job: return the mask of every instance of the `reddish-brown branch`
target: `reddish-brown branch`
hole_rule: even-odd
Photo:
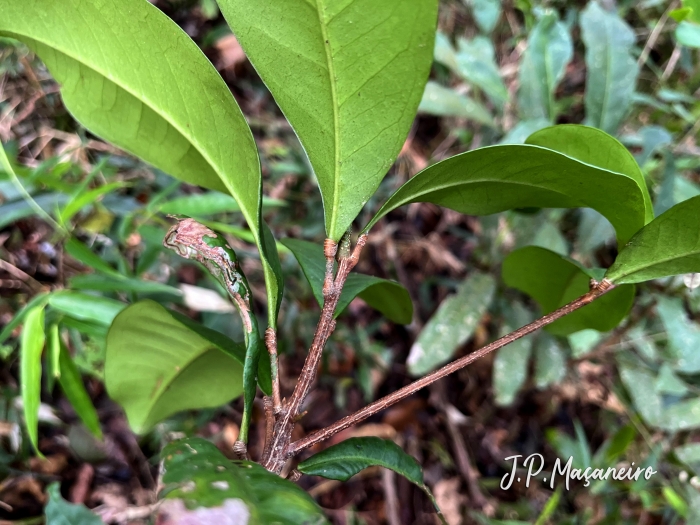
[[[280,389],[278,356],[277,351],[277,342],[275,330],[271,327],[267,327],[265,334],[265,344],[269,354],[271,369],[272,397],[272,409],[274,414],[280,413],[282,408]]]
[[[331,437],[341,431],[360,422],[411,395],[421,389],[470,364],[478,359],[531,333],[584,306],[613,289],[615,285],[604,279],[601,283],[593,282],[589,292],[568,304],[517,330],[469,354],[382,398],[370,404],[358,411],[325,428],[310,434],[302,439],[290,444],[285,453],[287,458]]]
[[[324,253],[326,260],[326,269],[323,288],[324,301],[321,314],[310,349],[291,398],[283,406],[275,425],[274,434],[269,452],[262,460],[263,466],[273,472],[280,473],[287,459],[285,451],[291,441],[291,434],[303,403],[316,376],[322,353],[326,343],[335,327],[334,314],[345,282],[350,272],[358,262],[360,254],[367,240],[367,234],[361,235],[351,253],[349,251],[349,237],[347,233],[341,241],[341,251],[338,250],[338,244],[328,238],[324,244]],[[333,272],[335,256],[339,254],[338,269],[334,279]]]

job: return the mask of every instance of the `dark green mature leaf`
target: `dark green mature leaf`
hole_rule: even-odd
[[[298,135],[312,164],[323,195],[327,236],[338,241],[376,189],[400,151],[415,115],[431,67],[437,8],[437,0],[405,0],[401,2],[378,2],[374,0],[356,0],[340,3],[328,0],[275,2],[264,0],[219,0],[220,8],[246,53]]]
[[[171,20],[146,0],[100,0],[86,4],[79,0],[68,0],[58,3],[48,0],[7,0],[3,6],[3,15],[0,21],[0,34],[20,40],[40,56],[60,85],[64,103],[74,117],[95,134],[138,156],[162,170],[181,180],[230,193],[236,199],[261,251],[271,312],[275,311],[278,284],[265,256],[260,225],[261,187],[260,164],[253,136],[229,89],[195,43]],[[270,324],[277,322],[270,314]]]
[[[345,481],[366,468],[377,465],[390,469],[400,474],[416,485],[423,487],[424,483],[422,469],[416,460],[405,452],[393,441],[381,439],[377,437],[359,437],[348,439],[330,447],[310,457],[298,465],[298,471],[308,475],[315,475],[330,479]]]
[[[617,139],[598,129],[586,126],[576,125],[560,125],[545,128],[534,133],[526,140],[527,144],[539,146],[554,150],[584,163],[592,165],[602,169],[626,175],[636,182],[644,201],[645,223],[650,222],[654,217],[653,206],[643,173],[632,154]]]
[[[418,111],[424,113],[440,116],[449,116],[465,118],[493,127],[494,123],[493,117],[483,105],[464,95],[460,94],[453,90],[442,86],[436,82],[429,80],[425,87],[425,91],[419,106]]]
[[[547,314],[589,291],[589,282],[591,278],[599,276],[567,258],[544,248],[530,246],[515,251],[507,256],[502,265],[502,277],[506,284],[529,295],[537,301],[542,310],[542,314]],[[632,307],[635,291],[634,286],[619,286],[604,296],[547,326],[545,330],[555,334],[564,336],[585,329],[594,329],[600,331],[607,331],[618,325]]]
[[[251,462],[231,462],[212,443],[200,438],[188,438],[171,443],[162,450],[164,470],[162,481],[165,487],[159,496],[167,498],[159,514],[178,512],[180,516],[189,514],[204,523],[220,523],[221,519],[235,513],[242,523],[295,525],[300,524],[323,524],[327,522],[320,509],[310,496],[296,485],[269,472],[259,465]],[[180,506],[167,505],[169,500],[182,501]]]
[[[586,123],[610,133],[614,133],[627,113],[631,104],[639,71],[636,59],[630,53],[635,41],[634,31],[616,13],[604,10],[596,0],[592,0],[582,12],[580,22],[583,40],[586,47],[586,64],[587,74],[585,95]]]
[[[604,215],[616,229],[619,243],[624,243],[645,224],[645,199],[636,181],[627,175],[592,166],[552,150],[530,145],[500,145],[473,150],[447,159],[427,168],[408,181],[391,196],[365,228],[365,232],[385,215],[400,206],[414,202],[430,202],[472,215],[487,215],[515,208],[530,207],[590,207]]]
[[[622,249],[614,263],[607,271],[606,278],[617,284],[641,282],[667,276],[687,273],[700,272],[700,202],[700,196],[696,196],[674,206],[641,229]]]
[[[402,324],[408,324],[412,321],[413,308],[410,296],[403,286],[395,282],[363,274],[351,273],[348,277],[335,311],[335,316],[340,315],[354,298],[358,297],[393,321]],[[314,296],[320,305],[324,304],[322,291],[325,272],[325,260],[322,247],[318,244],[296,239],[287,238],[280,240],[282,244],[290,249],[299,263],[312,289]]]
[[[235,343],[222,334],[198,325],[150,300],[144,300],[130,306],[116,317],[109,330],[106,345],[105,382],[108,394],[124,408],[131,428],[138,433],[144,432],[163,419],[181,410],[219,406],[242,394],[242,365],[245,353],[243,345]]]
[[[60,486],[58,482],[53,482],[47,488],[47,493],[49,497],[45,510],[46,521],[47,525],[105,525],[102,520],[83,505],[72,504],[63,499],[60,492]]]
[[[60,342],[59,363],[60,374],[59,378],[59,382],[64,393],[78,415],[88,430],[98,439],[102,439],[102,432],[100,427],[99,418],[90,397],[83,384],[79,371],[70,356],[68,350],[62,342]]]
[[[552,122],[556,116],[554,101],[554,91],[564,75],[566,66],[570,61],[573,55],[573,43],[566,25],[559,21],[556,11],[548,10],[543,13],[529,35],[527,48],[523,55],[519,70],[519,82],[520,86],[518,94],[519,110],[524,119],[534,120],[539,119],[546,119]]]
[[[407,361],[408,369],[412,376],[421,376],[451,359],[457,349],[469,339],[479,324],[483,315],[490,304],[495,290],[495,280],[486,274],[474,273],[467,278],[459,287],[456,294],[450,296],[441,303],[438,309],[425,326],[412,346]]]
[[[45,341],[44,314],[44,305],[37,305],[27,312],[20,341],[20,382],[24,416],[28,435],[33,447],[41,457],[41,454],[38,449],[38,414],[40,402],[42,365],[41,357]]]

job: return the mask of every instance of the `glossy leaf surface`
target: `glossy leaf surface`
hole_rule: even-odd
[[[329,0],[273,2],[265,0],[218,0],[221,10],[243,48],[299,137],[314,169],[323,197],[327,235],[337,242],[375,190],[400,151],[415,115],[431,67],[437,8],[437,0],[405,0],[401,2],[378,2],[374,0],[355,0],[339,2]]]
[[[487,215],[514,208],[531,207],[590,207],[604,215],[615,227],[619,243],[624,243],[645,224],[645,198],[636,181],[629,176],[593,166],[552,150],[530,145],[501,145],[478,149],[449,158],[425,169],[400,187],[380,209],[364,230],[370,229],[380,218],[400,206],[414,202],[429,202],[472,215]]]
[[[530,246],[512,252],[505,258],[502,268],[502,277],[506,284],[523,292],[535,299],[542,309],[542,314],[547,314],[588,292],[590,279],[596,276],[593,272],[586,270],[572,260],[544,248]],[[564,336],[585,329],[593,329],[604,332],[612,329],[625,317],[631,308],[635,292],[634,286],[619,286],[596,300],[547,326],[545,329],[551,333]]]
[[[700,195],[675,205],[648,224],[631,239],[620,252],[614,263],[606,273],[607,278],[617,284],[641,282],[672,275],[700,272]]]

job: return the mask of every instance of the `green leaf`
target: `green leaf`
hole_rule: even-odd
[[[95,202],[101,197],[106,194],[129,185],[127,182],[121,181],[110,183],[104,185],[84,192],[69,201],[65,207],[60,211],[59,216],[60,222],[66,223],[77,213],[87,206]]]
[[[185,215],[191,217],[205,217],[224,212],[240,212],[241,209],[237,201],[230,196],[219,192],[206,192],[206,193],[186,195],[182,196],[163,202],[157,206],[158,211],[167,214]],[[285,206],[284,201],[273,199],[263,196],[262,205],[262,210]]]
[[[72,504],[63,499],[60,492],[60,485],[57,481],[47,486],[47,492],[49,499],[45,509],[46,523],[52,525],[105,525],[102,520],[83,505]]]
[[[86,5],[80,0],[68,0],[59,4],[49,0],[9,0],[4,3],[0,34],[21,40],[42,59],[60,86],[64,104],[74,117],[94,134],[128,151],[178,179],[229,193],[236,199],[261,251],[264,251],[260,224],[261,182],[260,164],[253,136],[230,90],[196,44],[170,19],[146,0],[97,1]],[[263,267],[268,288],[268,302],[273,306],[276,295],[274,274],[263,253]],[[270,315],[270,325],[277,321]]]
[[[177,297],[183,296],[182,291],[177,288],[158,282],[135,278],[125,278],[127,277],[116,278],[99,274],[81,274],[69,278],[69,284],[70,288],[76,290],[91,290],[109,292],[129,292],[159,294],[166,294]]]
[[[89,248],[85,244],[74,238],[70,238],[65,244],[65,251],[72,257],[83,264],[105,274],[118,278],[124,278],[123,274],[111,266]]]
[[[636,59],[632,56],[631,51],[636,39],[633,30],[614,12],[605,11],[596,1],[590,1],[581,14],[580,22],[583,40],[586,47],[586,54],[585,58],[587,69],[585,97],[586,123],[610,133],[615,133],[631,106],[639,69]]]
[[[5,325],[2,331],[0,331],[0,344],[4,343],[12,334],[16,328],[26,317],[28,313],[37,307],[42,307],[48,302],[49,294],[41,293],[31,298],[15,315],[9,323]]]
[[[500,406],[509,406],[514,402],[517,394],[526,381],[533,342],[532,337],[523,337],[499,349],[496,354],[493,365],[493,386],[495,403]],[[506,322],[502,328],[502,336],[516,329],[529,323],[532,319],[532,315],[519,301],[504,311]]]
[[[71,358],[65,345],[61,342],[60,346],[59,363],[61,373],[59,378],[59,382],[66,397],[88,430],[98,439],[102,439],[102,433],[98,416],[92,401],[83,384],[79,371]]]
[[[24,416],[28,434],[31,444],[39,456],[43,457],[38,448],[38,414],[40,402],[41,386],[41,376],[42,370],[41,357],[45,341],[44,316],[44,304],[34,307],[27,312],[20,341],[20,382]]]
[[[540,247],[529,246],[515,251],[506,257],[502,266],[502,277],[506,285],[517,289],[535,299],[540,306],[543,315],[551,312],[588,292],[590,279],[596,277],[595,273],[582,267],[577,263],[566,257]],[[635,291],[634,286],[620,286],[593,302],[550,324],[544,329],[551,333],[564,336],[585,329],[593,329],[603,332],[610,330],[619,324],[632,307]]]
[[[551,337],[544,337],[545,334],[541,334],[536,343],[535,348],[535,384],[538,389],[543,389],[551,385],[556,384],[562,380],[566,374],[566,354],[564,350],[557,340]]]
[[[472,273],[459,287],[456,293],[445,299],[421,331],[411,349],[407,361],[409,373],[414,376],[421,376],[451,359],[457,349],[469,339],[480,322],[493,297],[495,286],[495,280],[488,275],[479,273]]]
[[[182,515],[190,515],[195,523],[222,523],[232,515],[242,519],[247,516],[249,520],[240,523],[296,525],[303,523],[318,525],[328,523],[318,506],[308,494],[295,484],[280,477],[251,462],[231,462],[211,443],[201,438],[190,438],[169,443],[162,452],[164,472],[162,479],[164,487],[159,496],[166,498],[159,512],[172,513],[174,508]],[[178,507],[177,500],[181,500],[183,504]]]
[[[686,313],[680,298],[659,297],[657,304],[657,313],[665,329],[668,339],[668,349],[673,356],[673,368],[683,373],[692,374],[700,372],[700,353],[698,349],[700,345],[700,328]]]
[[[242,378],[245,350],[243,345],[235,343],[222,334],[198,325],[150,300],[144,300],[129,306],[114,319],[107,336],[105,370],[105,384],[110,397],[124,408],[130,425],[133,431],[142,434],[158,422],[179,411],[218,406],[228,402],[242,393]]]
[[[489,33],[493,31],[500,17],[501,11],[501,0],[471,0],[467,3],[471,6],[473,15],[481,31],[485,33]]]
[[[700,226],[700,196],[696,196],[674,206],[641,229],[621,250],[613,265],[607,271],[606,278],[617,284],[641,282],[673,275],[700,272],[700,237],[698,233]]]
[[[700,474],[700,443],[688,443],[675,448],[674,452],[678,459],[693,469],[696,474]]]
[[[337,241],[345,232],[379,184],[400,151],[414,118],[431,66],[437,10],[437,0],[405,0],[401,2],[377,2],[373,0],[357,0],[340,3],[328,0],[275,2],[264,0],[218,0],[221,10],[243,48],[299,137],[313,167],[323,198],[327,236]]]
[[[369,305],[380,312],[393,322],[404,324],[408,324],[412,321],[413,308],[410,296],[403,286],[395,282],[363,274],[351,273],[348,277],[335,311],[335,317],[339,316],[355,297],[359,297]],[[325,260],[322,247],[318,244],[296,239],[287,238],[280,240],[282,244],[290,249],[299,263],[306,278],[319,305],[323,305],[323,295],[322,291],[325,272]]]
[[[692,48],[700,48],[700,25],[684,21],[676,27],[674,35],[677,41],[684,46]]]
[[[51,307],[69,316],[80,320],[91,321],[106,326],[112,323],[117,314],[127,306],[125,303],[115,300],[96,295],[92,295],[66,290],[61,290],[50,294],[48,302]]]
[[[419,112],[439,116],[450,116],[469,119],[485,125],[493,127],[494,123],[493,117],[485,107],[472,99],[453,90],[442,86],[436,82],[429,80],[425,87],[424,93],[418,109]]]
[[[555,10],[546,10],[539,19],[529,35],[527,48],[523,54],[519,70],[519,81],[518,102],[521,115],[524,119],[534,120],[539,119],[546,119],[552,122],[556,116],[556,110],[554,102],[554,93],[558,84],[563,78],[567,64],[571,61],[573,54],[573,43],[566,25],[559,21]]]
[[[430,202],[471,215],[487,215],[515,208],[530,207],[557,207],[561,208],[590,207],[604,215],[616,229],[619,243],[624,243],[645,224],[645,199],[636,181],[626,175],[595,167],[552,150],[530,145],[499,145],[474,150],[446,159],[427,168],[412,178],[397,190],[381,208],[364,229],[368,230],[387,213],[403,205],[415,202]]]
[[[500,110],[508,101],[509,95],[501,76],[495,56],[495,50],[490,39],[483,36],[478,36],[470,40],[459,38],[457,42],[458,50],[455,55],[457,69],[456,72],[466,80],[483,91]]]
[[[639,193],[642,197],[644,202],[644,221],[648,224],[654,217],[653,206],[643,173],[632,154],[617,139],[598,129],[586,126],[576,125],[560,125],[545,128],[534,133],[527,139],[526,143],[554,150],[584,163],[606,170],[625,175],[633,179],[637,184]]]

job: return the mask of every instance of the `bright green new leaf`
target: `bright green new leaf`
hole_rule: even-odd
[[[37,307],[43,308],[49,298],[49,294],[43,293],[36,295],[24,306],[19,310],[8,324],[4,326],[3,330],[0,333],[0,344],[4,343],[12,334],[16,328],[26,317],[28,313]]]
[[[672,275],[700,272],[700,198],[697,196],[675,205],[641,229],[621,250],[613,265],[607,271],[606,278],[617,284],[641,282]]]
[[[59,364],[61,373],[59,378],[59,382],[64,393],[85,426],[96,438],[102,439],[102,432],[100,426],[99,418],[91,399],[85,388],[78,370],[70,356],[68,350],[62,342],[60,343]]]
[[[636,39],[633,30],[614,12],[604,10],[597,1],[591,0],[581,14],[580,22],[583,40],[586,47],[586,67],[587,71],[585,96],[586,122],[609,133],[615,133],[630,108],[639,71],[636,58],[630,53]]]
[[[479,149],[460,154],[432,165],[413,177],[396,191],[381,208],[365,228],[369,230],[380,218],[400,206],[414,202],[430,202],[471,215],[487,215],[515,208],[532,207],[556,207],[561,208],[590,207],[604,215],[615,227],[619,243],[624,243],[645,224],[645,198],[636,181],[629,176],[593,166],[552,150],[530,145],[498,145]]]
[[[164,487],[159,496],[165,499],[159,511],[170,514],[175,511],[182,517],[188,516],[196,523],[222,523],[234,516],[242,523],[266,525],[295,525],[299,524],[320,525],[328,523],[320,508],[303,489],[254,463],[246,461],[231,462],[211,443],[201,438],[189,438],[170,443],[162,451],[164,473],[162,478]]]
[[[551,312],[588,292],[591,278],[600,277],[596,273],[584,268],[572,260],[544,248],[530,246],[515,251],[507,256],[502,265],[502,277],[506,284],[523,292],[535,299],[540,306],[543,315]],[[634,286],[619,286],[593,302],[550,324],[544,329],[551,333],[564,336],[585,329],[594,329],[602,332],[610,330],[619,324],[632,307],[635,291]]]
[[[554,150],[577,160],[609,171],[626,175],[634,180],[637,184],[639,193],[642,197],[644,202],[644,218],[645,224],[651,221],[654,217],[653,207],[644,176],[634,157],[625,146],[612,136],[596,128],[578,125],[559,125],[545,128],[534,133],[526,139],[526,143]]]
[[[267,261],[261,239],[261,179],[259,159],[253,136],[230,90],[196,44],[170,19],[146,0],[97,0],[86,4],[80,0],[68,0],[58,3],[51,0],[8,0],[3,3],[3,15],[0,19],[0,35],[15,38],[23,42],[42,59],[61,87],[63,102],[74,117],[93,133],[132,153],[175,177],[188,182],[230,193],[237,200],[261,250],[270,306],[270,324],[274,325],[278,283]]]
[[[429,80],[425,87],[424,93],[418,109],[419,112],[439,116],[449,116],[469,119],[491,127],[495,126],[492,115],[483,105],[464,95],[460,94],[453,90],[442,86],[436,82]]]
[[[556,116],[554,101],[554,93],[557,86],[564,76],[565,70],[573,55],[573,43],[566,25],[559,21],[555,10],[546,10],[539,19],[529,35],[527,48],[523,54],[519,70],[519,82],[518,101],[520,113],[524,119],[534,120],[539,119],[546,119],[553,123]]]
[[[49,499],[45,509],[46,525],[105,525],[102,520],[83,505],[78,505],[70,503],[63,499],[60,492],[60,486],[58,482],[53,482],[47,488],[47,492]]]
[[[45,341],[44,314],[44,304],[34,307],[27,312],[20,340],[20,384],[24,416],[28,434],[31,444],[40,457],[41,455],[38,448],[38,414],[40,402],[42,365],[41,357]]]
[[[375,0],[354,0],[339,2],[329,0],[272,2],[265,0],[218,0],[221,10],[243,48],[299,137],[316,174],[323,198],[327,236],[337,241],[345,232],[379,184],[400,151],[414,118],[431,67],[437,10],[437,0],[404,0],[400,2],[379,2]]]
[[[243,345],[235,343],[222,334],[198,325],[148,299],[129,306],[114,319],[107,336],[105,370],[105,383],[109,395],[124,408],[131,428],[138,433],[144,433],[156,423],[179,411],[223,405],[242,393],[242,365],[245,353]]]
[[[467,278],[458,288],[457,292],[444,300],[425,326],[411,348],[407,361],[409,373],[414,376],[421,376],[451,359],[457,349],[470,338],[490,304],[495,290],[495,280],[486,274],[474,273]]]
[[[354,298],[358,297],[393,321],[402,324],[408,324],[412,321],[413,308],[410,296],[403,286],[395,282],[363,274],[351,273],[348,277],[335,311],[335,316],[340,315]],[[322,247],[317,244],[301,240],[288,238],[281,240],[282,244],[290,249],[299,263],[312,289],[314,296],[321,306],[323,303],[323,283],[325,272],[325,260]]]

